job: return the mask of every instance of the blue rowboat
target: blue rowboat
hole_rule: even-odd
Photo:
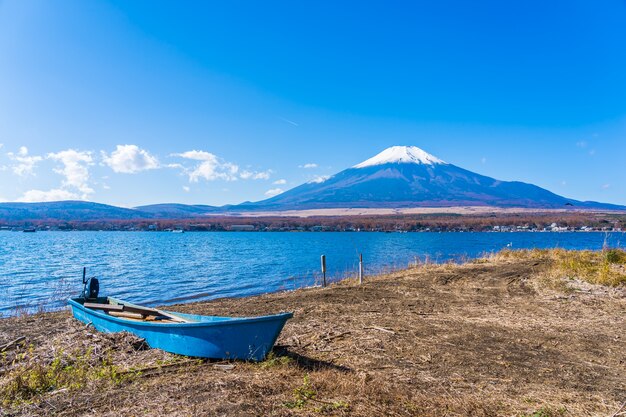
[[[91,298],[79,297],[68,300],[74,317],[82,322],[93,325],[98,331],[107,333],[128,331],[144,339],[150,347],[181,355],[204,358],[249,360],[258,361],[263,360],[273,347],[277,338],[288,319],[293,317],[293,313],[284,313],[267,316],[235,318],[229,317],[193,315],[153,309],[140,306],[110,297]]]

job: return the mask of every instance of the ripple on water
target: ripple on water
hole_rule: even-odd
[[[319,276],[319,256],[326,254],[329,280],[356,274],[358,253],[363,253],[367,273],[405,267],[417,257],[441,261],[463,257],[475,257],[487,252],[500,250],[512,241],[513,248],[556,247],[571,249],[601,249],[605,239],[605,233],[407,233],[403,234],[367,233],[193,233],[178,234],[146,232],[41,232],[33,234],[0,232],[0,314],[12,315],[17,309],[62,308],[69,296],[78,294],[82,290],[81,275],[83,266],[87,266],[89,275],[100,277],[101,293],[151,305],[248,295],[312,285]],[[610,245],[623,247],[625,233],[608,234]]]

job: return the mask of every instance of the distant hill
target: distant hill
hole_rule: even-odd
[[[197,217],[213,212],[218,211],[219,208],[213,206],[203,205],[189,205],[173,203],[163,203],[159,204],[149,205],[136,207],[136,209],[153,217],[164,218],[174,218]]]
[[[625,206],[585,201],[579,201],[561,196],[535,185],[516,181],[502,181],[475,173],[446,162],[414,146],[394,146],[363,162],[325,179],[306,183],[266,200],[219,207],[204,205],[189,205],[170,203],[141,206],[131,209],[81,201],[66,201],[46,203],[0,203],[0,221],[61,220],[87,221],[98,220],[155,219],[176,219],[200,217],[207,215],[331,208],[390,208],[479,206],[499,208],[623,210]]]
[[[52,220],[77,221],[114,220],[119,220],[145,218],[152,217],[152,214],[137,210],[90,202],[80,201],[61,201],[57,202],[33,203],[0,203],[0,220],[7,221],[29,221]]]

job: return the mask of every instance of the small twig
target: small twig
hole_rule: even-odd
[[[25,341],[26,339],[26,337],[22,336],[14,340],[5,344],[0,346],[0,352],[3,352]]]
[[[391,330],[376,326],[370,326],[372,327],[367,327],[364,329],[372,329],[388,333],[396,335],[395,334],[395,332]]]
[[[49,402],[45,400],[44,401],[45,403],[52,408],[56,410],[58,408],[56,407],[52,404]]]
[[[314,398],[309,398],[310,400],[323,404],[330,405],[334,405],[334,403],[321,400]]]
[[[619,409],[613,414],[612,413],[611,417],[616,417],[622,415],[626,415],[626,411],[624,412],[622,412],[626,406],[626,401],[624,401],[621,405]]]
[[[339,338],[346,335],[352,333],[349,331],[345,331],[347,332],[343,332],[336,335],[328,336],[324,337],[322,340],[327,341],[327,342],[337,338]]]
[[[213,368],[225,371],[229,371],[234,369],[236,365],[234,364],[215,364],[214,363]]]
[[[64,392],[68,391],[68,389],[66,388],[63,388],[56,390],[49,393],[48,395],[50,396],[58,394]]]

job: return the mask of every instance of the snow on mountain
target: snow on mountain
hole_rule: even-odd
[[[233,210],[249,211],[260,210],[297,210],[327,208],[378,208],[481,206],[501,207],[548,208],[620,208],[606,204],[578,201],[561,196],[534,185],[515,181],[502,181],[472,172],[446,162],[414,146],[394,146],[386,149],[374,157],[321,181],[312,181],[286,191],[277,196],[262,201],[235,206]]]
[[[446,164],[446,162],[434,156],[415,146],[394,146],[386,149],[375,156],[365,161],[354,166],[353,168],[363,168],[371,166],[393,163],[410,163],[431,165],[438,164]]]

